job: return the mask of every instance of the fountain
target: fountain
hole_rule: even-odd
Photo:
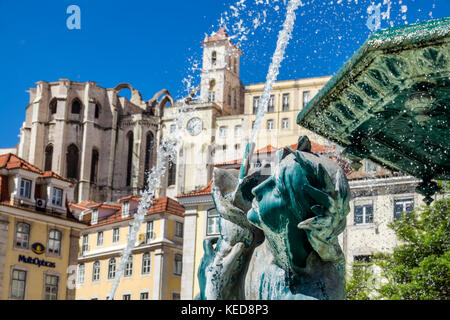
[[[344,147],[344,156],[353,161],[352,165],[355,170],[361,168],[361,159],[368,159],[392,170],[406,173],[422,180],[416,191],[425,196],[424,201],[429,205],[433,200],[431,196],[440,189],[432,179],[450,180],[450,29],[450,17],[426,22],[402,26],[376,32],[371,36],[345,65],[298,115],[297,123]]]

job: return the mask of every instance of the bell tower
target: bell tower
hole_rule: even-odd
[[[220,30],[210,36],[206,36],[202,43],[204,48],[203,53],[203,59],[201,79],[201,91],[200,95],[201,101],[215,103],[220,107],[223,115],[242,113],[243,97],[243,86],[239,76],[241,51],[232,43],[225,29],[221,28]]]

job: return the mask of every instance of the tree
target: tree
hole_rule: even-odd
[[[379,290],[382,297],[389,299],[433,299],[446,300],[450,298],[450,198],[435,200],[431,206],[424,206],[408,214],[403,214],[400,219],[390,224],[397,236],[404,244],[395,248],[393,254],[387,255],[382,255],[375,261],[383,269],[383,276],[388,280]]]
[[[417,209],[408,214],[403,213],[402,217],[389,225],[395,232],[398,238],[403,244],[395,248],[392,254],[381,253],[373,256],[371,264],[378,266],[381,270],[380,275],[382,279],[375,287],[371,286],[370,278],[361,276],[354,272],[347,284],[347,293],[348,299],[369,299],[373,297],[380,299],[446,300],[450,298],[450,198],[436,199],[430,207],[424,206]],[[369,294],[373,290],[373,295]]]

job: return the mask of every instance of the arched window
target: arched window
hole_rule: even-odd
[[[211,57],[211,63],[214,67],[216,65],[217,59],[217,52],[215,51],[213,51]]]
[[[45,160],[44,171],[51,171],[52,169],[53,148],[53,147],[51,144],[47,146],[45,150]]]
[[[168,168],[168,186],[171,186],[176,184],[176,165],[175,161],[171,162],[170,161]]]
[[[97,183],[98,166],[99,158],[99,154],[97,150],[95,149],[93,149],[92,154],[91,164],[91,168],[90,179],[91,183]]]
[[[73,144],[72,144],[68,147],[67,152],[67,178],[72,179],[78,179],[78,170],[79,152],[77,147]]]
[[[62,235],[60,231],[56,230],[51,230],[49,234],[48,252],[51,254],[60,255],[61,251],[61,243]]]
[[[56,114],[57,112],[57,101],[56,99],[52,99],[49,105],[50,113],[52,115]]]
[[[145,164],[144,168],[145,172],[144,177],[144,187],[147,187],[147,181],[153,161],[153,154],[154,140],[154,136],[152,132],[148,132],[146,139],[145,160]]]
[[[109,260],[108,267],[108,279],[113,279],[115,278],[116,268],[116,262],[115,258],[113,258]]]
[[[127,165],[127,169],[126,186],[130,186],[131,184],[132,165],[133,153],[133,132],[131,131],[127,134],[128,146],[128,152]]]
[[[233,66],[234,73],[237,73],[237,58],[234,58],[234,68]]]
[[[92,277],[92,281],[99,281],[100,279],[100,263],[99,261],[95,261],[93,264],[93,270]]]
[[[95,119],[98,119],[100,115],[100,112],[101,108],[99,104],[97,102],[95,105]]]
[[[77,99],[76,99],[72,102],[71,113],[74,114],[80,114],[81,112],[81,102]]]

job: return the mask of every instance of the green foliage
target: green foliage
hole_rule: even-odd
[[[445,300],[450,299],[450,198],[438,199],[429,207],[421,207],[408,214],[403,214],[401,218],[389,225],[395,231],[398,238],[403,244],[395,248],[392,254],[378,254],[373,258],[372,263],[380,267],[383,280],[377,288],[372,288],[375,292],[377,297],[382,299]],[[355,290],[359,288],[368,288],[367,279],[354,274],[347,284],[347,294],[349,299],[362,299],[371,297],[363,290]]]
[[[346,283],[346,291],[348,300],[370,300],[370,296],[374,289],[374,280],[371,274],[368,269],[371,269],[372,263],[360,262],[355,262],[352,266],[352,275],[350,279]]]

